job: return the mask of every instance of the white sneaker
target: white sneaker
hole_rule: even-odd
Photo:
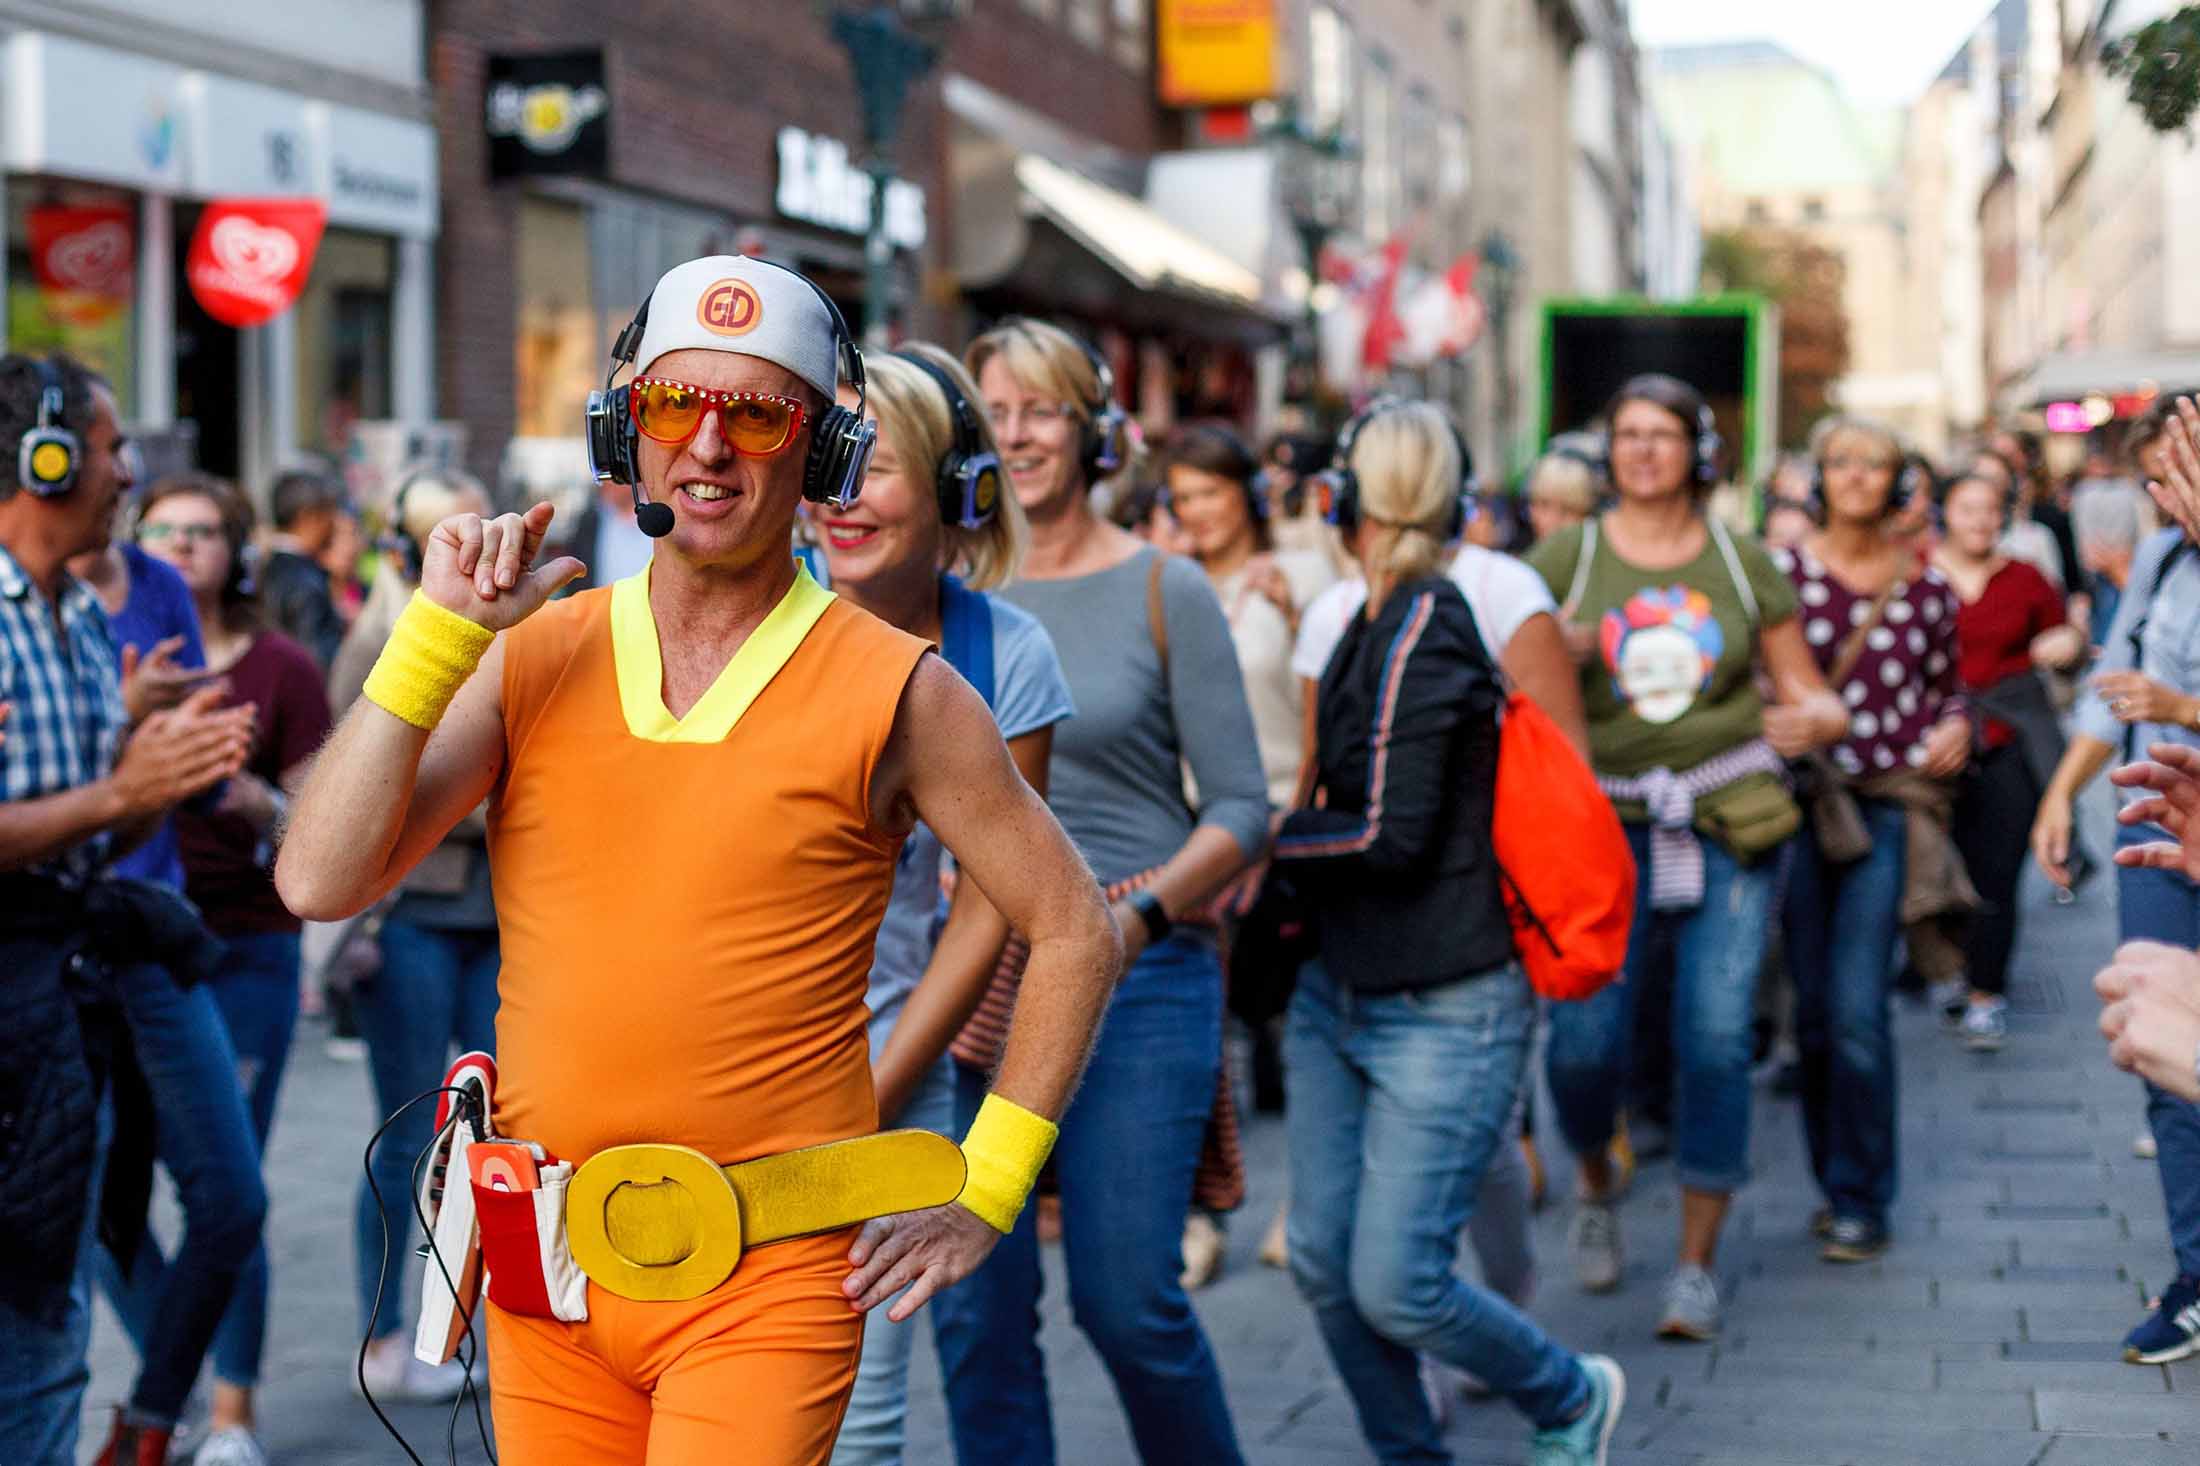
[[[370,1346],[362,1370],[365,1387],[377,1403],[447,1403],[457,1398],[467,1385],[468,1375],[464,1363],[457,1358],[441,1365],[427,1365],[413,1356],[407,1336],[399,1335],[394,1348]],[[355,1388],[361,1379],[354,1378]]]
[[[1610,1293],[1619,1287],[1623,1270],[1623,1256],[1617,1212],[1603,1201],[1579,1200],[1570,1229],[1568,1243],[1578,1285],[1587,1293]]]
[[[1205,1211],[1194,1210],[1187,1218],[1181,1240],[1182,1271],[1179,1284],[1189,1292],[1209,1285],[1221,1271],[1227,1244],[1225,1234],[1215,1218]]]
[[[213,1431],[190,1459],[194,1466],[269,1466],[268,1457],[252,1432],[246,1427],[230,1426]]]

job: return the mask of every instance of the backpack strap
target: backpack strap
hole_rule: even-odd
[[[1708,531],[1724,562],[1738,596],[1744,608],[1747,623],[1753,632],[1761,625],[1761,606],[1739,559],[1738,553],[1730,535],[1723,523],[1715,513],[1707,513],[1705,517]]]
[[[1157,654],[1164,693],[1168,693],[1170,685],[1170,656],[1163,588],[1163,576],[1166,557],[1164,552],[1156,550],[1151,561],[1147,586],[1147,605],[1150,637]]]
[[[1572,580],[1561,608],[1570,613],[1578,607],[1587,588],[1596,552],[1600,522],[1597,516],[1593,515],[1584,522]]]
[[[942,653],[951,666],[980,694],[990,710],[995,706],[994,638],[991,609],[984,594],[970,590],[953,574],[941,576]]]

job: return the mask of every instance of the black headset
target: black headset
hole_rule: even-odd
[[[1356,530],[1361,515],[1359,482],[1350,462],[1359,435],[1374,418],[1407,405],[1404,400],[1390,395],[1375,398],[1345,425],[1339,436],[1331,467],[1316,476],[1323,489],[1325,519],[1348,537]],[[1470,502],[1480,493],[1471,451],[1463,433],[1448,414],[1440,412],[1458,453],[1461,477],[1459,491],[1453,495],[1442,537],[1447,542],[1463,536]]]
[[[745,257],[752,263],[782,270],[806,285],[826,308],[833,329],[836,364],[858,394],[858,407],[849,410],[830,399],[812,428],[802,487],[804,499],[842,509],[856,502],[876,441],[876,427],[866,419],[867,385],[862,355],[836,303],[808,276],[769,261]],[[646,297],[615,341],[603,389],[589,393],[583,419],[591,470],[599,484],[618,483],[632,487],[638,527],[653,538],[668,534],[674,526],[671,507],[651,504],[644,495],[638,469],[638,432],[629,403],[631,387],[611,385],[620,367],[633,364],[646,327],[650,300]]]
[[[948,405],[953,432],[953,444],[937,466],[935,486],[942,525],[977,531],[992,521],[999,509],[1003,472],[998,454],[988,447],[976,409],[949,372],[915,352],[905,350],[894,353],[895,358],[919,369],[938,386]]]
[[[1609,426],[1616,421],[1618,408],[1630,401],[1644,401],[1686,421],[1692,417],[1695,433],[1691,447],[1693,482],[1707,488],[1717,483],[1718,459],[1724,445],[1710,405],[1695,388],[1677,378],[1658,372],[1631,377],[1614,395],[1607,416],[1606,460],[1602,466],[1608,482],[1617,483],[1611,471]],[[1688,409],[1677,408],[1664,400],[1674,387],[1681,389],[1694,404]]]
[[[33,358],[31,362],[39,377],[39,404],[36,424],[25,431],[19,442],[16,481],[32,495],[43,498],[59,497],[70,492],[76,484],[82,460],[82,444],[77,435],[63,425],[66,392],[60,372],[50,360]]]
[[[1085,404],[1090,415],[1081,440],[1080,459],[1087,488],[1121,469],[1128,460],[1129,416],[1115,400],[1116,383],[1112,368],[1099,348],[1074,332],[1055,327],[1084,354],[1097,380],[1097,400]],[[1028,317],[1012,316],[1001,322],[1004,329],[1014,330],[1038,342],[1044,342],[1032,329],[1034,324]]]
[[[1226,474],[1240,483],[1250,518],[1257,524],[1266,522],[1270,516],[1269,492],[1271,480],[1250,448],[1234,430],[1222,423],[1203,422],[1188,424],[1181,430],[1185,433],[1203,437],[1223,447],[1233,460],[1234,467]],[[1173,512],[1173,505],[1164,473],[1158,489],[1158,502]]]

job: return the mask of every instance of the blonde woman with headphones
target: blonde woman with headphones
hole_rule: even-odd
[[[355,986],[354,999],[379,1115],[390,1115],[413,1096],[440,1083],[452,1051],[494,1051],[500,949],[487,854],[484,809],[476,808],[405,878],[378,923],[379,969]],[[380,1278],[401,1278],[413,1217],[410,1165],[431,1138],[432,1116],[422,1106],[399,1117],[375,1152],[374,1173],[381,1201],[362,1183],[355,1202],[355,1266],[362,1330],[370,1339],[363,1370],[376,1400],[441,1401],[455,1397],[466,1380],[459,1362],[432,1367],[413,1358],[397,1285],[376,1286]],[[477,480],[457,469],[420,467],[401,477],[391,501],[384,551],[367,600],[337,651],[329,674],[332,707],[350,709],[418,582],[418,566],[435,526],[453,514],[491,514],[490,497]]]
[[[973,384],[958,360],[937,346],[915,343],[867,360],[868,409],[879,436],[859,498],[847,507],[815,506],[808,515],[838,595],[900,629],[928,640],[984,698],[1023,777],[1043,796],[1055,727],[1074,711],[1051,641],[1036,619],[992,593],[1016,574],[1029,535],[1020,504],[1010,493]],[[1007,924],[970,880],[958,882],[944,925],[936,925],[943,853],[938,837],[920,822],[903,846],[876,946],[867,991],[871,1059],[882,1127],[919,1127],[957,1138],[966,1131],[983,1098],[983,1076],[952,1063],[947,1047],[981,1000],[1010,933]],[[918,1323],[875,1315],[867,1322],[856,1381],[832,1457],[833,1466],[894,1466],[902,1460],[909,1360]],[[842,406],[857,408],[856,394],[843,388]]]
[[[1397,1464],[1447,1460],[1440,1424],[1421,1388],[1417,1353],[1475,1375],[1530,1419],[1538,1463],[1603,1463],[1626,1396],[1618,1364],[1568,1352],[1504,1297],[1456,1277],[1452,1265],[1484,1173],[1513,1144],[1536,1020],[1536,1000],[1516,955],[1491,845],[1502,684],[1463,591],[1442,571],[1442,545],[1457,532],[1464,469],[1457,433],[1436,407],[1380,404],[1347,429],[1333,487],[1334,515],[1359,557],[1369,594],[1328,661],[1318,686],[1313,799],[1281,822],[1274,857],[1299,891],[1320,943],[1291,1000],[1283,1049],[1292,1092],[1286,1114],[1293,1190],[1288,1226],[1290,1264],[1379,1461]]]
[[[1222,609],[1203,572],[1191,561],[1164,556],[1095,512],[1090,491],[1136,451],[1105,360],[1091,347],[1052,325],[1015,319],[981,336],[966,353],[1014,495],[1031,524],[1031,546],[1020,577],[1000,595],[1037,618],[1053,639],[1077,712],[1055,735],[1048,803],[1108,892],[1129,961],[1054,1152],[1073,1314],[1110,1370],[1142,1460],[1228,1466],[1242,1460],[1215,1358],[1180,1281],[1182,1233],[1220,1063],[1223,982],[1213,937],[1193,920],[1267,845],[1268,808],[1253,723]],[[1034,1207],[977,1272],[937,1300],[936,1328],[961,1466],[1046,1466],[1056,1457],[1036,1328],[1040,1276]],[[990,995],[966,1040],[998,1032],[1006,995]],[[982,1072],[990,1055],[958,1040],[957,1056]],[[1199,794],[1196,809],[1184,797],[1187,765]]]

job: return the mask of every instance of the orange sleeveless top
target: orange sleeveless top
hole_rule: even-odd
[[[878,1125],[866,1044],[866,980],[901,841],[871,828],[869,784],[924,643],[829,595],[803,574],[687,717],[674,720],[661,702],[662,671],[644,575],[549,605],[506,635],[502,693],[508,759],[489,811],[489,850],[501,941],[496,1128],[576,1163],[613,1144],[676,1142],[724,1163],[875,1131]]]

